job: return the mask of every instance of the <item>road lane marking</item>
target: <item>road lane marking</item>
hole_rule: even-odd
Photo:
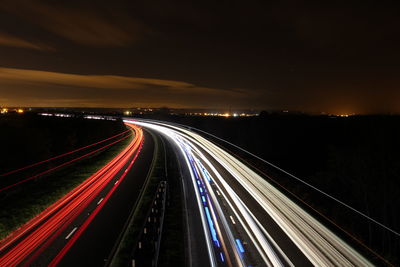
[[[120,180],[117,180],[114,185],[116,185],[119,181]]]
[[[77,229],[77,227],[76,227],[64,238],[67,240],[72,236]]]
[[[236,223],[233,217],[231,215],[230,218],[233,224],[237,224]]]
[[[103,200],[103,198],[101,198],[97,203],[98,206]]]

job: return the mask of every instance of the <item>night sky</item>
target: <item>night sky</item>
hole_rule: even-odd
[[[193,1],[175,0],[109,1],[56,0],[52,1],[26,0],[0,0],[0,106],[127,107],[172,107],[236,109],[242,108],[265,109],[286,109],[310,112],[349,113],[400,113],[400,9],[395,1],[376,0],[354,1],[297,1],[293,0],[273,1],[233,1],[211,0]]]

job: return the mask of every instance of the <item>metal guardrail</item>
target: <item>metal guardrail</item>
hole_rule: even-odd
[[[139,266],[157,266],[159,254],[162,235],[163,226],[165,211],[167,192],[167,182],[165,181],[160,182],[153,199],[151,208],[147,211],[146,220],[143,225],[141,232],[137,240],[136,245],[133,249],[131,255],[131,261],[130,266],[134,267]]]

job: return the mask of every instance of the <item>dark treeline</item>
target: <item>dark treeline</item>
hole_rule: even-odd
[[[208,117],[171,116],[163,115],[160,119],[172,121],[201,129],[231,142],[249,151],[299,177],[397,231],[400,231],[400,217],[399,213],[400,201],[398,197],[400,186],[400,116],[358,116],[343,118],[323,116],[289,115],[278,115],[262,113],[259,117],[236,118]],[[329,200],[293,179],[274,171],[256,161],[252,161],[255,165],[271,174],[284,186],[343,227],[387,258],[398,263],[399,238],[349,211],[336,203]]]
[[[40,161],[104,139],[122,132],[125,128],[121,121],[113,121],[91,120],[80,118],[67,118],[45,117],[29,113],[22,115],[13,114],[0,116],[0,173],[2,173]]]

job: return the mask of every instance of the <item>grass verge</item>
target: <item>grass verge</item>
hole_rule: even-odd
[[[165,175],[164,174],[165,159],[163,149],[159,140],[159,138],[150,133],[152,135],[155,142],[154,156],[150,171],[143,186],[142,194],[139,198],[135,209],[134,209],[122,236],[119,243],[116,248],[111,260],[109,266],[113,267],[122,266],[126,266],[130,262],[133,249],[136,245],[138,237],[147,218],[146,216],[147,212],[151,207],[154,194],[157,189],[159,182],[164,179]]]

